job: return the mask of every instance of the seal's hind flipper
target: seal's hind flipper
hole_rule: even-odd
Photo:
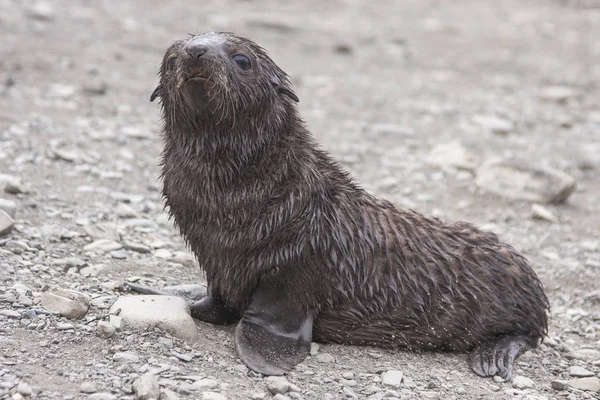
[[[282,375],[299,363],[309,354],[312,335],[313,321],[314,317],[312,313],[300,310],[298,303],[287,295],[283,289],[261,283],[253,294],[250,304],[236,328],[235,335],[236,348],[241,359],[251,370],[266,375]]]
[[[484,377],[498,375],[507,380],[511,380],[513,372],[514,362],[522,353],[536,345],[531,337],[520,335],[504,335],[495,340],[484,342],[477,347],[469,356],[469,364],[472,370],[478,375]]]

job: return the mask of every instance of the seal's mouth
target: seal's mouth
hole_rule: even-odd
[[[205,82],[210,80],[207,76],[201,73],[196,73],[198,74],[194,74],[184,77],[179,81],[178,88],[180,88],[185,84],[189,82],[197,83],[201,82]]]

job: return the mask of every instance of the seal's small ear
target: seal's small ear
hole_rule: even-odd
[[[279,93],[286,95],[296,102],[299,102],[299,99],[295,93],[291,89],[287,88],[281,86],[281,82],[279,78],[275,75],[271,75],[270,78],[271,84],[277,89]]]
[[[291,89],[283,88],[278,88],[279,92],[286,95],[292,99],[296,102],[299,102],[299,98],[297,96]]]
[[[158,97],[161,95],[161,85],[157,86],[155,90],[153,91],[151,95],[150,100],[152,102]]]

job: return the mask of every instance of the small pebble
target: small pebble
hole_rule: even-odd
[[[332,363],[336,360],[335,359],[331,354],[327,353],[320,353],[315,356],[315,358],[316,360],[321,363]]]
[[[158,378],[153,374],[149,373],[145,373],[135,380],[132,386],[133,390],[136,395],[136,399],[143,400],[158,400],[160,393]]]
[[[270,376],[265,379],[267,388],[273,395],[278,394],[282,394],[287,393],[290,389],[291,385],[285,377],[279,376]]]
[[[227,397],[219,393],[213,392],[202,392],[202,395],[201,400],[227,400]]]
[[[96,392],[96,387],[94,383],[89,381],[84,381],[80,386],[80,392],[84,393],[88,393],[88,394]]]
[[[97,330],[101,338],[108,338],[112,337],[115,333],[116,331],[116,327],[112,324],[110,322],[104,321],[98,321],[97,326]]]
[[[135,363],[140,361],[140,357],[136,354],[131,352],[118,352],[113,355],[113,361],[114,361],[118,363]]]
[[[31,386],[28,384],[24,382],[20,382],[17,386],[16,391],[18,393],[26,397],[27,397],[31,396],[33,392]]]
[[[532,379],[522,376],[515,376],[512,381],[512,384],[513,388],[522,390],[523,389],[531,389],[535,387]]]
[[[403,373],[401,371],[395,370],[388,370],[381,375],[382,383],[382,384],[386,386],[390,386],[396,388],[400,388],[403,377]]]

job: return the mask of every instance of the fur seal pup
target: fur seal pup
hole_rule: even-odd
[[[167,51],[160,68],[160,82],[150,99],[161,98],[164,146],[162,154],[163,195],[171,215],[206,274],[209,294],[190,308],[193,318],[216,324],[237,323],[234,340],[240,357],[250,369],[268,375],[281,375],[306,358],[312,341],[409,349],[470,352],[469,364],[477,375],[511,377],[515,360],[523,351],[535,347],[547,332],[548,302],[541,283],[524,258],[492,233],[484,232],[465,222],[450,224],[410,211],[400,210],[360,189],[343,169],[316,145],[297,112],[297,98],[286,75],[268,56],[265,50],[250,40],[229,33],[211,32],[174,42]]]

